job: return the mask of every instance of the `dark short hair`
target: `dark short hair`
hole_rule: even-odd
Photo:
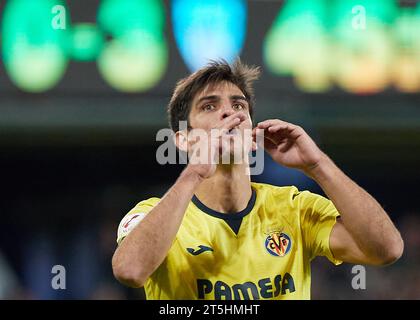
[[[207,86],[225,81],[230,82],[235,85],[241,90],[248,102],[250,115],[253,116],[253,106],[255,102],[253,86],[253,82],[258,79],[260,72],[260,68],[243,64],[238,58],[235,63],[231,66],[224,60],[211,61],[209,64],[186,77],[180,80],[177,84],[167,108],[170,128],[174,131],[179,131],[179,121],[189,121],[189,116],[191,108],[191,103],[196,94]]]

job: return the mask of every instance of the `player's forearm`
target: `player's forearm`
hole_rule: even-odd
[[[387,214],[375,199],[348,177],[335,165],[331,159],[324,155],[318,166],[306,173],[313,178],[321,187],[326,194],[332,201],[340,213],[344,226],[351,235],[363,252],[374,260],[386,263],[392,262],[401,256],[403,248],[403,241],[398,231]]]
[[[186,168],[176,182],[168,191],[162,199],[130,233],[121,243],[115,252],[112,263],[114,273],[118,280],[127,285],[134,287],[141,287],[147,279],[163,261],[173,242],[178,231],[187,207],[193,195],[195,189],[201,181],[201,178],[191,172]]]

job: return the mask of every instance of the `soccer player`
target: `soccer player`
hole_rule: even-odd
[[[300,126],[277,119],[264,120],[252,128],[252,111],[254,106],[253,81],[258,78],[259,69],[247,66],[238,61],[232,66],[222,61],[213,62],[178,82],[168,106],[169,118],[176,146],[190,155],[189,162],[176,181],[161,199],[152,198],[139,202],[122,220],[118,229],[117,247],[112,262],[114,275],[122,283],[131,287],[144,287],[147,299],[310,299],[310,262],[317,256],[326,256],[335,266],[343,262],[373,265],[387,265],[399,259],[403,251],[403,240],[387,214],[376,200],[341,171]],[[241,148],[249,152],[259,147],[256,142],[259,136],[263,137],[263,148],[279,165],[299,169],[319,184],[329,199],[291,186],[279,187],[250,181],[249,166],[246,155],[239,161],[218,161],[228,153],[229,158]],[[210,138],[204,139],[190,133],[195,130],[209,133]],[[188,125],[185,129],[180,128],[179,121],[187,121]]]

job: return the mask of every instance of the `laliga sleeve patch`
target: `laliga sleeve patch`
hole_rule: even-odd
[[[129,215],[123,219],[120,225],[120,234],[124,236],[128,234],[146,215],[145,213],[137,213],[135,214]]]

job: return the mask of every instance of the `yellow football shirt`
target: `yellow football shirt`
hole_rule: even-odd
[[[339,214],[331,201],[308,191],[299,192],[296,187],[280,187],[259,183],[252,183],[252,196],[246,208],[241,212],[230,214],[219,213],[207,207],[194,196],[188,206],[180,228],[164,261],[146,282],[144,287],[147,299],[214,299],[218,300],[279,299],[310,299],[311,260],[317,256],[325,256],[336,265],[342,262],[333,257],[329,245],[329,236]],[[118,244],[159,201],[159,198],[150,198],[139,203],[124,217],[119,226],[117,240]]]

